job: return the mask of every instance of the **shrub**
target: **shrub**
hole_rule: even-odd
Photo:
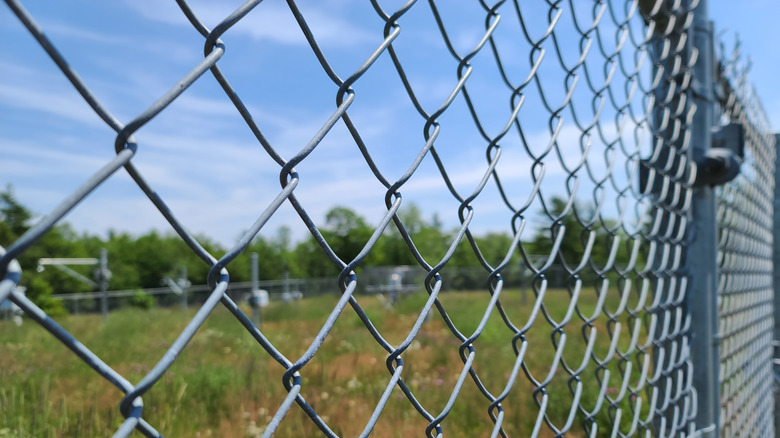
[[[142,290],[137,290],[129,299],[129,303],[131,306],[143,309],[149,309],[155,306],[155,300],[153,296],[145,294]]]

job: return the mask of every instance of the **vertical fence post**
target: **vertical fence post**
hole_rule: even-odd
[[[188,288],[189,284],[188,279],[188,272],[187,267],[185,264],[182,268],[180,276],[179,284],[181,288],[182,303],[182,307],[184,310],[188,309]]]
[[[774,344],[773,359],[776,361],[780,358],[780,346],[777,344],[780,340],[780,236],[780,153],[776,154],[775,169],[774,209],[773,222],[774,235],[773,246],[773,269],[774,291]],[[780,394],[777,381],[775,382],[774,417],[775,432],[780,434]],[[775,134],[775,140],[776,148],[780,148],[780,134]],[[773,370],[776,376],[780,370],[780,366],[775,362],[773,365]]]
[[[250,297],[250,301],[252,305],[252,322],[259,328],[261,323],[260,308],[259,303],[254,300],[257,300],[256,295],[259,288],[259,278],[258,253],[252,252],[250,256],[251,274]]]
[[[698,395],[698,407],[696,421],[697,428],[708,430],[711,437],[719,437],[720,392],[717,299],[718,288],[717,241],[717,213],[714,189],[707,184],[693,190],[691,232],[687,254],[687,265],[690,281],[686,307],[691,317],[691,357],[693,364],[693,383]],[[702,162],[705,154],[712,144],[712,130],[715,118],[714,95],[714,62],[712,24],[708,19],[707,0],[701,0],[695,10],[692,28],[692,41],[688,41],[689,53],[698,52],[698,57],[693,70],[692,96],[696,109],[692,122],[688,158],[694,162]]]
[[[107,259],[107,251],[105,248],[101,248],[100,252],[98,277],[100,290],[101,290],[101,311],[103,318],[107,318],[108,314],[108,294],[107,296],[108,283],[110,276],[110,271],[108,270]]]

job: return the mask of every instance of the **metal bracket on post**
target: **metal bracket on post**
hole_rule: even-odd
[[[696,161],[697,171],[693,187],[715,186],[724,184],[734,179],[740,173],[740,169],[744,156],[744,127],[736,123],[732,123],[712,133],[712,148],[706,149],[704,155]]]
[[[730,123],[713,132],[712,135],[712,148],[717,149],[722,148],[730,150],[738,156],[740,160],[744,159],[745,139],[745,129],[743,125],[739,123]]]

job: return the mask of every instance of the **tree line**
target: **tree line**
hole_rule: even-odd
[[[27,296],[47,311],[56,312],[61,304],[50,297],[54,294],[86,292],[92,288],[55,268],[38,269],[38,260],[47,257],[96,258],[101,248],[107,249],[109,266],[112,273],[109,290],[160,288],[164,277],[176,277],[186,266],[188,279],[193,284],[205,284],[209,268],[176,234],[153,231],[137,236],[125,232],[110,230],[105,237],[87,233],[78,233],[66,222],[53,228],[17,258],[23,270],[21,283],[26,289]],[[310,278],[333,277],[340,271],[311,236],[298,242],[292,242],[290,228],[280,227],[272,237],[260,235],[228,266],[232,282],[250,281],[250,253],[257,253],[261,278],[265,280],[281,279],[286,273],[293,278]],[[343,260],[348,262],[357,256],[375,231],[375,227],[350,208],[339,206],[331,209],[318,229],[335,253]],[[564,215],[553,227],[548,214],[539,214],[541,224],[521,246],[527,254],[550,254],[557,233],[565,226],[566,232],[559,251],[567,263],[578,263],[582,258],[588,234],[573,214]],[[399,216],[420,254],[433,266],[443,258],[457,235],[457,229],[446,230],[435,214],[427,220],[417,206],[409,205],[399,211]],[[417,265],[417,261],[396,227],[391,223],[358,267]],[[8,247],[31,227],[35,215],[18,201],[10,186],[0,193],[0,246]],[[491,232],[473,238],[481,255],[491,265],[496,266],[512,248],[513,235],[503,232]],[[458,245],[446,267],[480,267],[480,262],[470,242],[464,238]],[[609,255],[611,239],[601,224],[590,228],[596,231],[597,242],[589,258],[595,263],[603,262]],[[207,236],[196,236],[204,248],[219,259],[227,249]],[[551,203],[551,215],[560,215],[567,203],[556,197]],[[624,244],[618,255],[624,263],[628,258],[628,247]],[[73,267],[90,278],[93,267]],[[518,255],[513,260],[522,260]]]

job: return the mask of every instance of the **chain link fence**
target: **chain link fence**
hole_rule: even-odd
[[[692,41],[701,6],[695,1],[550,1],[531,7],[525,2],[479,2],[481,34],[466,50],[456,39],[459,24],[447,20],[448,2],[409,2],[394,9],[372,0],[382,41],[354,72],[334,69],[296,1],[286,2],[319,65],[334,85],[335,108],[312,139],[287,156],[269,139],[219,65],[232,27],[250,14],[264,14],[259,1],[248,1],[210,30],[184,0],[176,2],[204,43],[204,59],[146,110],[123,122],[108,111],[18,0],[5,1],[100,119],[116,132],[115,157],[3,252],[0,300],[8,298],[126,396],[115,402],[124,419],[114,436],[127,436],[136,430],[149,437],[160,436],[154,417],[147,414],[141,399],[162,379],[218,305],[227,309],[279,369],[278,379],[262,385],[283,385],[285,396],[265,423],[262,435],[287,434],[285,417],[297,409],[325,436],[337,436],[345,427],[320,414],[306,391],[306,375],[337,321],[354,312],[387,361],[367,371],[384,377],[368,414],[360,419],[360,436],[377,433],[385,407],[400,395],[409,413],[426,424],[416,433],[433,437],[466,433],[447,426],[463,397],[479,397],[482,412],[457,413],[485,418],[483,436],[507,436],[510,427],[526,423],[531,436],[694,436],[719,429],[723,436],[772,436],[772,373],[772,215],[775,145],[758,100],[746,83],[746,70],[736,59],[717,61],[718,111],[710,126],[737,123],[745,129],[745,164],[737,179],[717,189],[717,300],[719,368],[709,374],[692,353],[692,310],[698,298],[690,289],[698,275],[688,262],[703,255],[688,251],[700,219],[693,208],[698,176],[709,171],[696,160],[694,115],[701,114],[701,81],[694,66],[710,61]],[[174,343],[142,379],[131,383],[15,289],[22,273],[16,259],[102,183],[124,169],[185,243],[209,266],[209,295]],[[145,146],[141,129],[198,81],[216,81],[279,172],[278,193],[234,247],[219,259],[206,251],[134,163],[134,155]],[[322,251],[342,273],[331,282],[342,294],[301,355],[290,356],[286,345],[273,344],[228,293],[230,265],[285,202],[292,206]],[[354,149],[384,189],[386,213],[355,259],[334,252],[296,192],[306,163],[337,124],[347,127]],[[391,343],[355,293],[362,281],[357,268],[389,229],[399,232],[425,275],[418,285],[429,294],[400,343]],[[383,172],[375,149],[349,114],[361,97],[361,82],[381,58],[389,60],[395,80],[403,84],[402,99],[416,110],[418,125],[395,127],[413,140],[417,153],[398,178]],[[405,186],[420,175],[423,161],[433,163],[434,176],[445,184],[460,226],[442,258],[421,253],[400,215]],[[452,60],[447,67],[456,80],[443,99],[431,104],[430,95],[408,75],[407,16],[425,9],[428,22]],[[426,385],[407,381],[405,370],[416,365],[412,347],[428,318],[444,323],[449,341],[438,345],[456,352],[460,362],[446,364],[455,374],[443,403],[426,403]],[[467,244],[480,264],[484,299],[470,309],[482,315],[475,328],[456,323],[442,290],[454,251]],[[487,260],[470,226],[479,215],[500,215],[513,239],[500,260]],[[512,358],[501,377],[480,372],[495,357],[479,354],[488,321],[501,321],[505,350]],[[448,150],[467,147],[483,152],[479,182],[464,189],[448,164]],[[525,309],[504,305],[516,292],[506,287],[502,272],[518,264],[529,270],[532,294]],[[470,79],[487,70],[495,75],[491,92],[503,93],[505,111],[486,110],[480,99],[484,91]],[[481,137],[479,144],[462,145],[444,134],[459,122],[447,115],[461,110]],[[720,414],[716,419],[703,418],[697,378],[719,385]],[[530,258],[528,243],[539,225],[547,228],[549,254]],[[497,195],[503,210],[480,212],[482,199]],[[520,412],[512,403],[516,395],[534,400],[534,410]],[[552,289],[548,276],[563,269],[563,289]],[[530,175],[530,182],[517,183],[516,174]]]
[[[774,381],[772,367],[766,364],[772,362],[774,327],[773,246],[774,224],[773,220],[776,141],[759,99],[746,78],[750,66],[741,61],[738,44],[730,55],[717,64],[716,95],[719,107],[720,125],[737,124],[744,132],[744,160],[740,176],[717,190],[718,258],[718,304],[720,356],[719,384],[721,389],[721,405],[720,421],[722,436],[771,436],[774,425],[774,386],[767,383]]]

